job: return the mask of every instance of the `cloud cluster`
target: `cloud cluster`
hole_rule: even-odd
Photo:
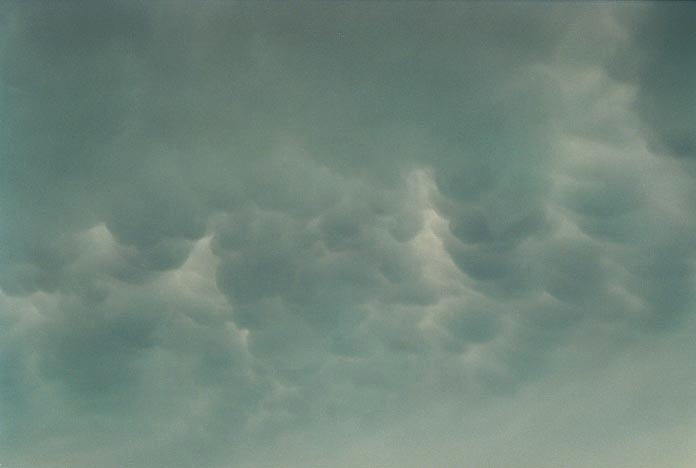
[[[484,461],[499,423],[513,446],[539,446],[541,438],[519,436],[513,428],[566,427],[569,421],[538,416],[559,409],[578,390],[577,412],[610,386],[613,362],[626,362],[625,381],[634,382],[644,369],[653,387],[663,374],[683,388],[693,381],[666,371],[653,372],[623,353],[657,346],[659,366],[681,355],[665,341],[691,328],[696,260],[692,118],[693,88],[688,82],[695,10],[691,5],[327,3],[158,4],[152,3],[7,3],[0,17],[0,437],[1,462],[21,467],[332,466],[407,466],[414,461],[377,445],[412,439],[437,466],[510,466],[511,451]],[[615,463],[617,446],[605,447],[591,435],[596,420],[614,424],[609,439],[621,445],[620,413],[600,418],[591,409],[574,436],[599,450],[598,463]],[[559,466],[548,447],[518,466]],[[578,446],[553,436],[556,450],[576,458]],[[597,386],[577,383],[572,373],[599,376]],[[675,466],[686,457],[674,445],[666,463]],[[472,446],[469,460],[457,447],[457,433]],[[529,392],[553,395],[548,405]],[[592,466],[592,462],[568,461],[563,466]],[[452,459],[433,454],[444,446]]]

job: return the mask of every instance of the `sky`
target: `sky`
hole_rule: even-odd
[[[415,2],[31,1],[0,4],[0,465],[9,468],[558,468],[683,468],[696,465],[696,81],[696,3],[598,2]]]

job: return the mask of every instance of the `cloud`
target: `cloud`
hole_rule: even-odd
[[[687,3],[663,6],[651,5],[650,14],[637,17],[629,17],[626,21],[633,40],[622,50],[616,60],[617,65],[610,68],[614,74],[622,79],[636,82],[639,88],[635,108],[649,130],[650,143],[659,151],[666,152],[676,157],[691,158],[696,152],[696,142],[693,137],[694,123],[692,110],[695,97],[688,80],[696,65],[691,53],[695,41],[691,26],[691,21],[696,11],[693,5]]]
[[[12,3],[3,6],[0,63],[2,139],[0,179],[0,462],[17,466],[338,466],[596,466],[638,463],[620,455],[635,446],[623,436],[626,427],[660,442],[640,452],[655,464],[678,466],[690,456],[674,431],[694,429],[657,394],[664,380],[673,383],[674,404],[681,408],[689,382],[669,361],[685,362],[685,352],[669,341],[686,339],[694,301],[693,171],[689,161],[687,60],[689,5],[320,3],[167,4],[68,4]],[[653,401],[663,410],[640,418]]]

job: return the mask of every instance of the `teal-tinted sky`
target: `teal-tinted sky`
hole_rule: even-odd
[[[545,468],[672,468],[696,465],[696,3],[680,3],[210,2],[9,2],[0,5],[0,464],[10,468]]]

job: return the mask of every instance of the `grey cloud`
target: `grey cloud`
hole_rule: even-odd
[[[514,428],[567,427],[570,416],[544,416],[567,406],[586,412],[576,436],[607,461],[622,443],[620,415],[608,422],[609,448],[594,436],[593,423],[605,420],[582,399],[574,404],[565,388],[598,395],[612,386],[600,363],[625,362],[654,386],[665,370],[648,369],[622,352],[658,346],[661,367],[676,350],[664,343],[687,330],[694,301],[693,176],[685,162],[662,154],[688,155],[687,64],[689,6],[576,4],[350,3],[150,3],[89,4],[9,3],[3,6],[0,63],[2,138],[0,176],[0,463],[39,467],[70,466],[407,466],[428,459],[437,466],[558,466],[560,453],[577,456],[578,446],[551,433],[550,447]],[[511,454],[526,441],[540,450],[522,463]],[[513,447],[498,453],[491,441],[497,433]],[[427,444],[412,460],[386,445],[401,443],[408,454]],[[589,380],[602,375],[596,386],[574,382],[573,371]],[[471,460],[459,449],[458,433],[472,450]],[[451,458],[435,454],[435,446],[448,448]]]
[[[691,79],[696,65],[692,53],[696,40],[692,27],[696,12],[696,8],[690,3],[651,4],[649,14],[628,18],[624,25],[634,40],[615,59],[617,65],[611,68],[612,72],[621,78],[634,83],[638,86],[638,97],[635,104],[637,111],[650,130],[652,143],[656,148],[678,157],[692,157],[696,152],[696,141],[693,136],[694,132],[693,108],[696,102]]]

